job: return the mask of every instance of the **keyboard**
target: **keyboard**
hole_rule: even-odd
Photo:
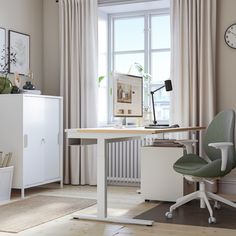
[[[159,129],[174,128],[178,128],[179,126],[180,125],[176,124],[169,126],[168,124],[154,125],[150,124],[152,125],[145,126],[144,128],[149,129]]]

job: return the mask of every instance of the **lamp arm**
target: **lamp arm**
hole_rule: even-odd
[[[154,97],[154,93],[161,89],[165,87],[165,85],[164,85],[160,87],[155,90],[150,92],[152,101],[153,115],[153,120],[154,118],[153,123],[155,126],[157,124],[155,112]]]
[[[165,87],[165,85],[164,85],[160,87],[155,90],[150,92],[152,94],[153,94],[159,90]]]
[[[156,125],[157,124],[155,112],[154,98],[154,92],[151,92],[152,105],[153,111],[153,117],[154,121],[153,119],[153,124]]]

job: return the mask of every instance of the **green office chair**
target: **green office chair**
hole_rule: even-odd
[[[186,179],[195,182],[199,182],[199,190],[177,199],[176,203],[172,205],[166,215],[167,218],[172,218],[172,212],[178,207],[194,199],[199,198],[200,200],[200,207],[204,209],[206,205],[210,214],[208,221],[210,223],[214,223],[217,221],[213,216],[213,212],[210,204],[208,198],[216,201],[215,202],[214,208],[220,208],[218,201],[236,208],[236,204],[215,194],[205,191],[205,182],[211,183],[215,180],[227,175],[232,169],[236,167],[236,160],[234,144],[235,111],[231,110],[227,110],[219,113],[213,120],[207,129],[203,143],[205,152],[210,160],[208,161],[195,154],[187,154],[183,156],[174,163],[173,167],[176,172],[183,174]]]

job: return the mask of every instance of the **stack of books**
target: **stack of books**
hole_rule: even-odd
[[[22,89],[22,93],[27,94],[32,94],[41,95],[41,91],[39,90],[30,90]]]
[[[154,139],[152,143],[153,146],[166,147],[183,147],[183,145],[177,142],[179,141],[175,139]]]

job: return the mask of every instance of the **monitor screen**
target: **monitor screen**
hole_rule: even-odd
[[[143,78],[140,76],[135,76],[126,74],[114,73],[113,76],[113,115],[116,117],[142,117],[143,115]]]

